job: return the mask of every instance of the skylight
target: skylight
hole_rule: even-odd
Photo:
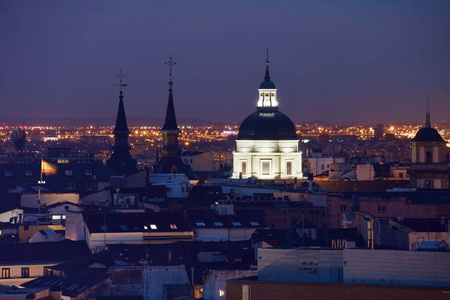
[[[222,227],[223,225],[223,223],[221,222],[214,222],[214,225],[218,227]]]
[[[255,221],[251,221],[253,222],[250,222],[251,226],[260,226],[259,222]]]
[[[232,222],[232,225],[235,226],[242,226],[241,223],[242,222]]]
[[[176,224],[170,224],[170,228],[173,229],[177,229],[177,228]]]
[[[150,224],[150,228],[153,230],[156,230],[157,228],[158,227],[154,224]]]
[[[196,225],[200,227],[202,227],[206,226],[204,222],[196,222]]]

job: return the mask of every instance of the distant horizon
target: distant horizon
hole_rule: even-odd
[[[82,117],[45,117],[41,118],[37,117],[32,118],[6,117],[0,116],[0,126],[6,125],[13,127],[21,126],[25,120],[25,126],[52,126],[71,127],[82,126],[87,127],[91,125],[99,127],[111,127],[115,125],[115,117],[98,117],[94,122],[92,118]],[[357,125],[370,126],[379,124],[388,125],[423,125],[425,122],[369,122],[331,122],[324,120],[309,120],[311,121],[297,122],[293,121],[295,125],[315,124],[327,126],[352,125]],[[198,126],[221,125],[240,125],[243,120],[234,122],[215,122],[210,120],[179,117],[177,120],[178,126]],[[164,119],[163,117],[152,118],[148,117],[127,117],[128,126],[134,127],[139,126],[163,127]],[[450,119],[446,120],[440,120],[432,121],[432,123],[450,123]],[[3,120],[10,120],[6,122]]]

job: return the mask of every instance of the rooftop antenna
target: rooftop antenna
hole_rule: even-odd
[[[430,96],[429,96],[425,99],[427,99],[426,104],[426,118],[425,127],[427,128],[431,128],[430,113]]]
[[[126,74],[123,74],[122,70],[120,70],[119,74],[116,75],[116,76],[119,80],[119,84],[117,85],[113,85],[115,86],[119,86],[120,88],[120,94],[122,94],[122,89],[123,87],[127,87],[127,84],[123,84],[123,79],[128,76],[124,75]]]

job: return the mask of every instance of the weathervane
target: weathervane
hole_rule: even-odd
[[[124,78],[127,77],[125,74],[124,75],[121,69],[118,75],[115,76],[118,78],[119,78],[119,82],[121,82],[117,85],[113,85],[115,86],[119,86],[120,88],[120,92],[122,92],[122,87],[126,87],[128,85],[122,83]]]
[[[169,66],[169,83],[171,86],[172,82],[172,67],[176,65],[177,63],[172,59],[172,55],[171,53],[170,58],[167,62],[164,63]]]

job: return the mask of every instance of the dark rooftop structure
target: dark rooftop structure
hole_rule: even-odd
[[[27,243],[21,244],[6,244],[0,245],[0,262],[5,263],[20,263],[25,262],[29,263],[33,262],[37,262],[41,263],[46,262],[60,262],[78,258],[88,255],[91,253],[85,242],[65,240],[60,242]]]

